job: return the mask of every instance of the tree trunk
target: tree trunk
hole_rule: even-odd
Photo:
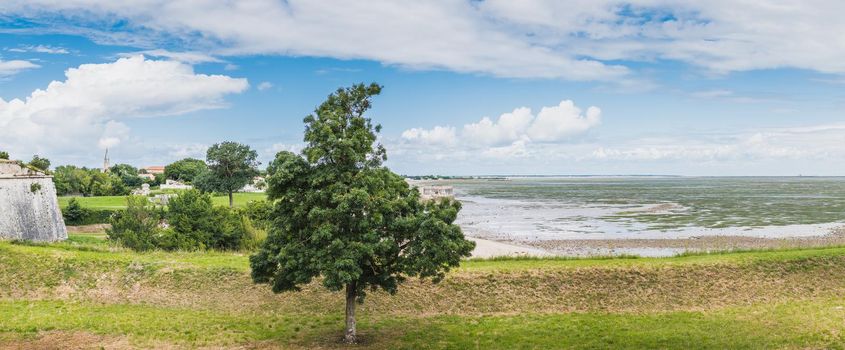
[[[357,342],[356,325],[355,314],[357,290],[354,282],[346,285],[346,329],[344,338],[344,342],[348,344],[353,344]]]
[[[229,202],[230,209],[231,208],[233,208],[233,192],[229,191],[231,192],[228,192]]]

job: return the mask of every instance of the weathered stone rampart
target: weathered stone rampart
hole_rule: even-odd
[[[40,172],[22,167],[15,162],[0,160],[0,239],[21,239],[37,241],[52,241],[63,240],[67,238],[67,232],[58,203],[55,186],[51,177]]]

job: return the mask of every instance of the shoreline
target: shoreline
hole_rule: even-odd
[[[558,256],[581,257],[619,255],[636,255],[644,257],[666,257],[688,252],[724,251],[754,249],[808,248],[845,245],[845,226],[840,226],[823,235],[783,237],[762,237],[731,235],[708,235],[685,238],[632,238],[610,239],[569,239],[547,240],[497,240],[467,235],[468,238],[478,243],[472,257],[490,258],[504,256],[525,256],[548,257]]]

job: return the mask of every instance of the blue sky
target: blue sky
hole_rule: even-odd
[[[837,17],[845,8],[837,1],[735,3],[728,0],[689,5],[668,1],[496,1],[296,1],[254,0],[224,4],[208,0],[106,2],[91,0],[8,1],[0,5],[0,148],[23,160],[36,153],[58,164],[100,165],[104,148],[109,147],[112,161],[142,166],[164,164],[187,156],[203,158],[207,146],[227,139],[247,143],[257,150],[266,164],[277,151],[301,149],[302,119],[334,89],[359,82],[377,82],[385,86],[369,116],[384,127],[381,141],[388,147],[389,167],[403,174],[658,174],[707,175],[845,175],[845,42],[840,35],[845,27]]]

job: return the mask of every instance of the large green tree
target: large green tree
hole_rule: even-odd
[[[291,291],[319,276],[326,289],[345,292],[346,306],[345,342],[356,342],[355,306],[363,301],[368,289],[382,289],[392,294],[407,277],[431,278],[438,283],[450,268],[458,266],[462,257],[469,256],[474,246],[473,242],[466,240],[459,226],[453,224],[461,205],[455,200],[422,201],[418,191],[410,187],[403,178],[382,165],[387,151],[376,141],[380,127],[363,115],[371,106],[371,98],[381,92],[380,85],[360,85],[339,89],[306,118],[305,142],[307,146],[300,155],[289,152],[279,152],[268,168],[268,198],[274,202],[271,232],[259,251],[250,258],[253,280],[257,283],[269,283],[274,292]]]
[[[208,170],[208,168],[205,162],[201,160],[192,158],[186,158],[177,161],[166,166],[164,171],[166,178],[189,183],[192,183],[197,176]]]
[[[257,152],[246,145],[234,142],[223,142],[212,146],[207,151],[208,171],[200,174],[195,180],[195,186],[204,191],[227,193],[229,198],[229,206],[233,208],[233,192],[242,188],[247,184],[259,173],[256,167],[260,164],[257,160]]]

